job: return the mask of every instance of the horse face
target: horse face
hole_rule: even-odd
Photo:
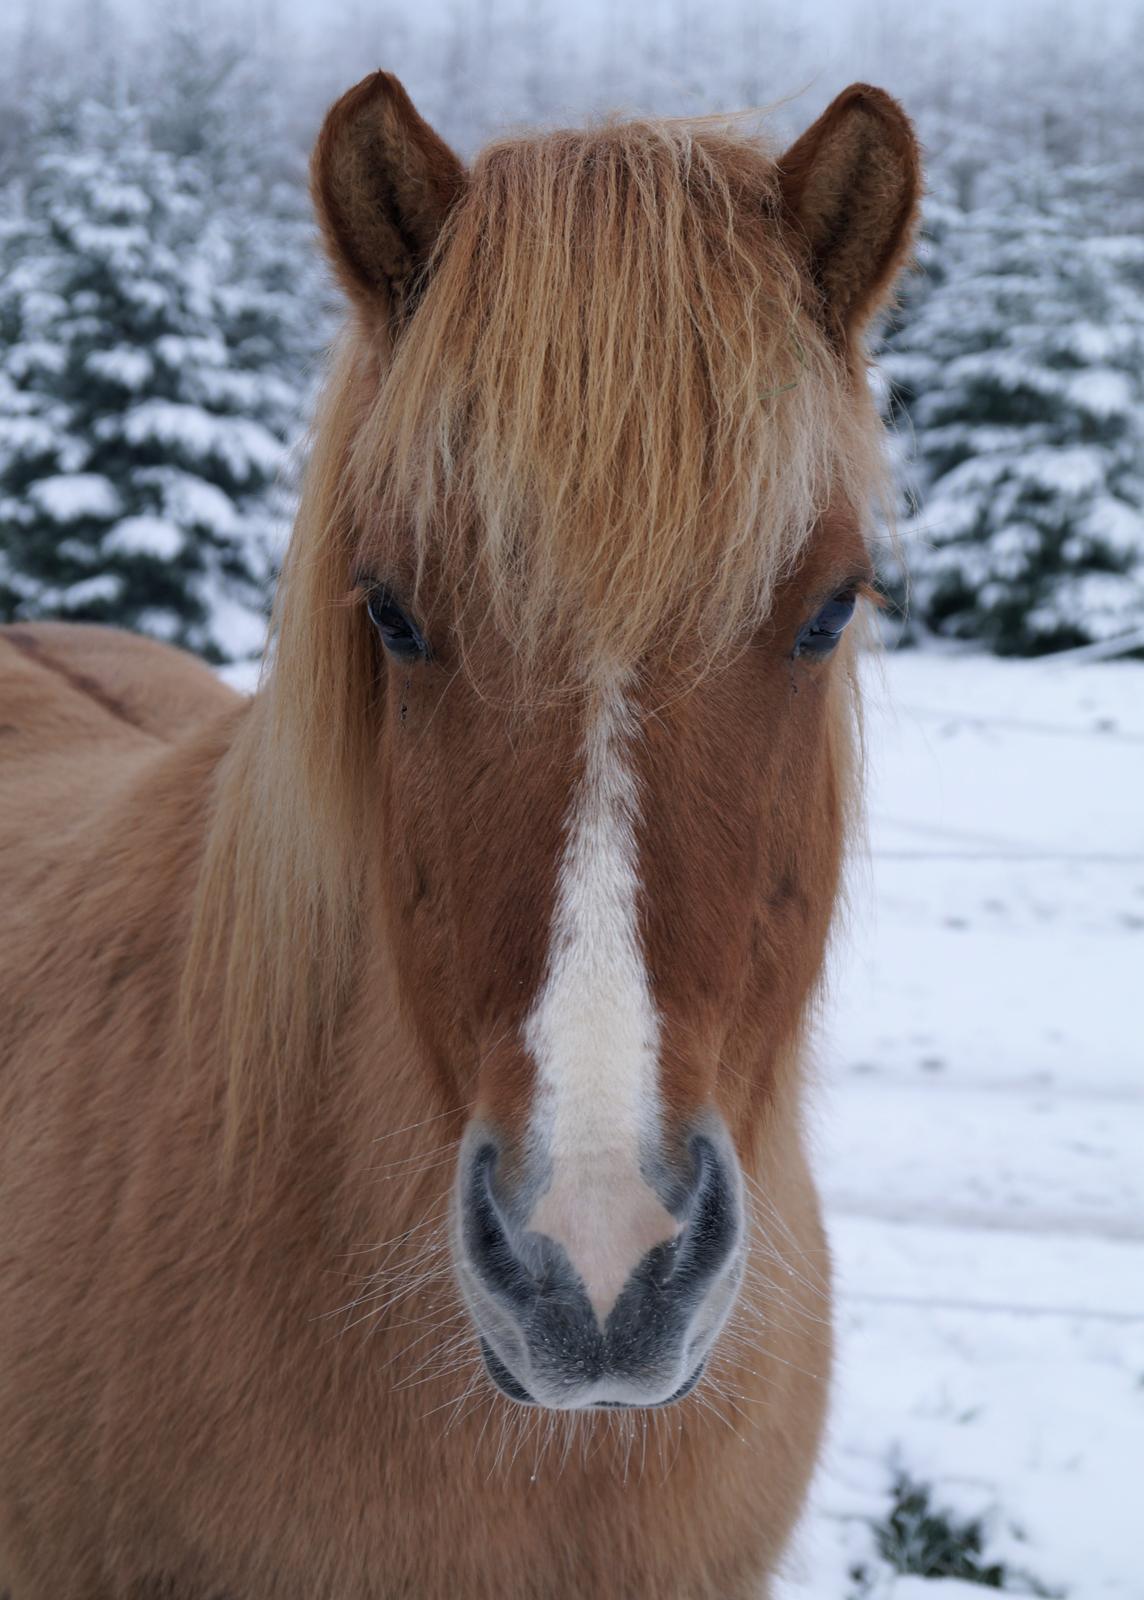
[[[556,1407],[663,1404],[693,1386],[737,1296],[746,1245],[742,1155],[752,1167],[760,1122],[778,1099],[819,967],[835,892],[846,796],[846,645],[840,638],[867,561],[854,519],[841,514],[824,522],[797,574],[782,586],[767,626],[726,664],[694,681],[675,677],[667,661],[649,661],[639,673],[599,677],[591,691],[524,713],[512,693],[511,642],[489,628],[474,640],[457,640],[441,616],[406,614],[395,599],[370,607],[387,677],[381,759],[390,935],[405,998],[457,1101],[471,1107],[451,1200],[455,1266],[493,1378],[512,1397]]]
[[[364,328],[340,408],[348,462],[358,564],[386,674],[376,787],[385,844],[380,895],[403,1008],[455,1106],[468,1111],[452,1197],[454,1265],[494,1380],[513,1398],[558,1407],[664,1404],[694,1385],[736,1298],[746,1247],[745,1174],[801,1162],[793,1065],[835,898],[848,779],[845,626],[868,566],[853,507],[868,497],[877,432],[855,336],[884,296],[907,249],[918,195],[917,148],[902,112],[881,92],[855,85],[777,162],[731,134],[646,127],[496,145],[467,173],[390,79],[377,73],[331,110],[315,153],[314,190],[332,259]]]

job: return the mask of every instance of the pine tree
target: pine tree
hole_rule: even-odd
[[[20,207],[0,247],[6,268],[0,298],[0,616],[10,619],[52,616],[119,623],[224,659],[260,649],[269,576],[287,505],[280,484],[287,438],[299,410],[298,386],[288,380],[300,346],[296,304],[283,291],[288,262],[257,246],[260,222],[223,205],[201,156],[157,149],[136,111],[90,104],[46,130]]]
[[[1144,240],[1095,234],[1081,191],[1066,194],[1068,175],[1025,163],[972,210],[938,202],[929,211],[923,254],[925,277],[913,285],[887,341],[886,362],[895,419],[915,445],[913,492],[916,509],[905,530],[909,565],[908,608],[914,624],[951,638],[981,641],[998,653],[1036,654],[1139,629],[1144,612]]]

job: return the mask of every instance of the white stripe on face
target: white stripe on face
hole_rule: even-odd
[[[639,793],[627,757],[634,729],[622,683],[602,690],[591,714],[585,738],[583,773],[573,799],[558,886],[546,978],[524,1027],[524,1041],[536,1064],[539,1084],[530,1134],[551,1169],[551,1183],[533,1210],[527,1226],[558,1241],[581,1276],[598,1320],[602,1323],[635,1266],[654,1245],[675,1236],[680,1227],[642,1176],[640,1155],[656,1146],[660,1114],[657,1074],[660,1027],[640,944],[637,915],[639,884],[635,830]]]

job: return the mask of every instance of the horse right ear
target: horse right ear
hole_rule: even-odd
[[[810,268],[828,327],[847,344],[885,302],[912,246],[922,185],[918,145],[910,121],[898,103],[883,91],[865,84],[855,84],[843,92],[779,160],[780,180],[786,206],[808,250]]]
[[[466,171],[457,156],[419,115],[398,78],[378,70],[344,94],[327,113],[314,150],[311,165],[311,190],[329,257],[350,299],[368,316],[395,329],[415,308],[442,225],[465,189]]]

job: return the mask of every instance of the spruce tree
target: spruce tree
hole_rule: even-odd
[[[260,221],[223,204],[202,156],[158,149],[133,109],[90,104],[43,131],[39,155],[0,245],[5,269],[0,298],[0,616],[9,619],[56,617],[113,622],[182,644],[217,660],[252,654],[261,647],[270,572],[287,505],[280,486],[287,436],[299,411],[298,385],[289,381],[298,350],[297,308],[270,275],[285,276],[289,263],[253,248]]]
[[[988,199],[968,210],[938,202],[928,210],[922,276],[908,291],[884,355],[895,419],[914,448],[913,511],[904,531],[909,571],[908,610],[914,624],[949,638],[980,641],[999,654],[1034,654],[1127,633],[1144,622],[1144,242],[1099,235],[1076,193],[1066,194],[1066,175],[1029,163],[1010,170]]]

